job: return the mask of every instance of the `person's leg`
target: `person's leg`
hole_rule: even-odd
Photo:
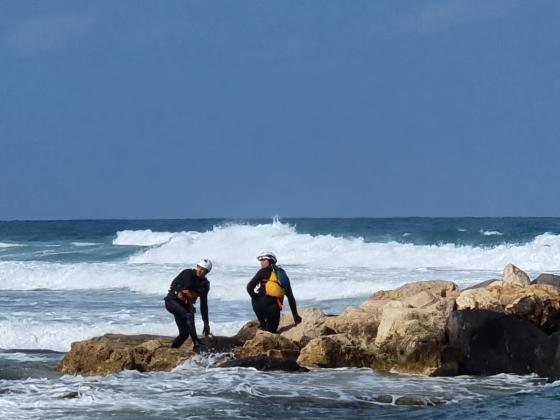
[[[189,332],[187,327],[184,321],[184,317],[180,315],[174,315],[175,321],[179,331],[179,335],[177,336],[173,342],[171,347],[174,348],[179,348],[186,341],[189,336]]]
[[[190,336],[194,345],[199,341],[196,332],[194,320],[194,314],[190,313],[184,305],[177,301],[172,299],[165,299],[165,306],[168,311],[173,314],[179,331],[179,336],[174,341],[172,345],[173,348],[179,348],[186,340]]]
[[[275,307],[270,309],[270,312],[268,318],[268,331],[273,333],[277,332],[280,319],[281,310],[277,307]]]
[[[185,316],[185,323],[192,341],[194,345],[200,342],[197,335],[195,323],[194,318],[194,314],[189,312],[187,312]]]
[[[265,329],[266,325],[266,322],[263,311],[263,297],[259,296],[255,297],[253,297],[251,301],[254,312],[259,322],[260,326],[260,328]]]
[[[280,310],[277,305],[276,299],[272,298],[267,298],[266,306],[264,308],[265,330],[274,333],[278,332],[277,331],[280,319]]]

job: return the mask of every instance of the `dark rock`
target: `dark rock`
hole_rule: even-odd
[[[423,406],[427,405],[427,404],[426,400],[422,397],[416,396],[404,396],[397,398],[395,401],[395,405],[416,406]]]
[[[550,338],[534,324],[508,315],[487,310],[460,310],[450,313],[446,327],[446,334],[448,338],[448,345],[444,350],[442,357],[443,365],[451,366],[455,365],[457,370],[456,375],[493,375],[501,373],[525,374],[534,373],[544,377],[557,378],[560,371],[554,365],[555,355],[557,347],[554,336]]]
[[[493,283],[497,281],[499,281],[499,279],[490,279],[488,280],[487,280],[469,287],[461,290],[462,291],[480,288],[486,287]]]
[[[73,392],[68,392],[64,394],[59,397],[61,399],[70,399],[79,398],[80,396],[79,392],[75,391],[71,391]]]
[[[217,353],[231,352],[234,348],[243,344],[243,340],[237,335],[232,337],[209,335],[211,336],[205,337],[201,337],[199,338],[206,352]]]
[[[393,403],[393,397],[390,395],[384,394],[383,394],[376,396],[374,399],[374,401],[381,403],[389,404]]]
[[[235,337],[243,343],[252,339],[255,338],[256,332],[258,331],[259,323],[257,320],[253,320],[246,323],[238,332]]]
[[[446,403],[446,401],[442,399],[434,397],[429,397],[426,402],[428,406],[432,406],[441,405]]]
[[[558,287],[560,287],[560,276],[558,275],[557,275],[545,273],[541,274],[535,279],[530,283],[532,284],[546,284]]]
[[[279,370],[291,372],[309,372],[307,368],[302,367],[293,360],[289,359],[264,356],[251,356],[249,357],[244,357],[223,362],[212,367],[228,368],[226,367],[251,367],[261,371],[268,371]]]

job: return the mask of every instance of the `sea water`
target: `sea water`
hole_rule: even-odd
[[[533,278],[542,272],[560,273],[560,218],[485,219],[481,218],[364,218],[356,219],[210,220],[140,220],[0,222],[0,417],[8,419],[28,418],[139,419],[172,418],[368,418],[372,417],[443,418],[526,416],[537,418],[559,418],[560,398],[557,385],[533,376],[498,375],[491,377],[430,378],[377,372],[369,369],[314,369],[308,373],[261,372],[243,368],[209,369],[213,356],[199,356],[170,372],[143,373],[127,371],[105,377],[62,375],[55,369],[72,342],[108,333],[177,335],[176,327],[170,314],[163,308],[163,299],[174,276],[203,257],[211,258],[215,266],[210,274],[209,315],[212,334],[231,335],[254,316],[245,287],[259,267],[256,255],[262,250],[273,250],[290,277],[299,308],[315,307],[336,315],[350,305],[358,305],[375,291],[391,289],[412,281],[436,279],[453,280],[463,288],[491,278],[499,278],[506,263],[517,264]],[[401,406],[379,400],[379,396],[401,397],[411,395],[424,406]],[[197,314],[198,331],[203,326]]]

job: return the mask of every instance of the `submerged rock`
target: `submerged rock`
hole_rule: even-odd
[[[80,393],[77,391],[70,391],[72,392],[68,392],[58,397],[60,399],[73,399],[78,398],[80,397]]]
[[[393,402],[393,397],[390,395],[386,394],[383,394],[376,396],[373,400],[380,403],[387,404],[392,404]]]
[[[280,358],[260,355],[262,356],[252,356],[233,359],[217,364],[211,367],[218,367],[222,368],[233,367],[251,367],[261,371],[274,371],[278,370],[292,372],[307,372],[310,370],[301,366],[297,362],[292,359]]]

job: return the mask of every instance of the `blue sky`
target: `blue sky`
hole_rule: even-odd
[[[514,0],[242,1],[0,1],[0,219],[161,218],[215,217],[442,216],[559,216],[558,161],[560,150],[560,2],[553,0],[518,1]]]

